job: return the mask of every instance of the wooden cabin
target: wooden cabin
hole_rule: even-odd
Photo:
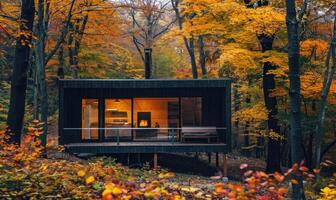
[[[150,153],[197,152],[216,152],[225,153],[230,151],[231,135],[231,108],[230,79],[221,79],[207,80],[203,79],[195,80],[113,80],[82,79],[78,80],[59,80],[59,144],[64,145],[67,151],[74,153],[89,153],[98,154],[121,153]]]

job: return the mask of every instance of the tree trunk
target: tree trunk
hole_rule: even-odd
[[[34,81],[33,80],[34,84],[34,95],[33,99],[34,97],[33,104],[34,104],[33,106],[34,112],[33,110],[34,114],[34,119],[39,120],[39,91],[38,93],[39,89],[39,84],[37,71],[36,66],[33,71]]]
[[[298,27],[297,17],[296,9],[295,0],[286,0],[286,21],[288,37],[288,51],[289,71],[290,89],[289,93],[290,99],[290,132],[291,150],[291,154],[292,164],[296,163],[299,164],[303,159],[302,143],[301,124],[301,96],[300,75],[299,50]],[[302,180],[302,174],[299,174],[294,177],[298,182],[300,184],[292,184],[292,199],[305,199]]]
[[[75,57],[74,59],[75,54],[72,46],[73,44],[75,32],[74,27],[72,23],[70,23],[69,26],[69,33],[70,31],[68,38],[68,47],[69,61],[70,69],[71,67],[72,77],[73,79],[77,79],[78,75],[78,73],[76,67],[74,63],[75,63]]]
[[[265,106],[269,112],[268,115],[268,131],[273,131],[280,135],[280,127],[278,124],[278,120],[276,115],[278,114],[277,105],[277,101],[276,97],[271,96],[272,90],[276,89],[275,74],[271,74],[271,70],[277,69],[275,65],[274,67],[270,62],[265,62],[263,68],[263,89]],[[280,140],[268,137],[267,160],[266,170],[268,173],[279,172],[281,171],[280,164]],[[260,35],[258,37],[260,43],[262,47],[262,53],[267,51],[272,50],[273,46],[274,36]]]
[[[45,68],[48,62],[53,56],[57,51],[64,41],[64,39],[68,31],[69,24],[72,16],[72,11],[75,1],[76,0],[72,0],[66,22],[61,34],[59,37],[55,46],[47,55],[45,51],[45,46],[47,38],[47,34],[49,18],[50,14],[50,1],[38,0],[38,24],[36,32],[37,37],[38,37],[36,42],[35,49],[35,54],[36,72],[37,74],[39,99],[41,103],[40,108],[41,117],[41,121],[43,124],[43,133],[40,137],[42,146],[46,146],[47,131],[48,125],[48,99],[46,77],[46,70]]]
[[[270,74],[270,70],[276,69],[275,68],[270,62],[266,62],[265,64],[264,62],[263,73],[263,84],[264,100],[267,110],[269,111],[268,116],[268,131],[272,131],[278,134],[280,134],[280,127],[278,124],[278,120],[276,115],[278,114],[276,97],[272,97],[271,94],[272,90],[274,90],[276,85],[275,84],[274,74]],[[269,137],[268,136],[267,160],[266,171],[269,173],[277,172],[281,172],[280,163],[281,158],[280,157],[280,138],[276,139]]]
[[[234,105],[234,112],[237,112],[239,109],[239,98],[238,87],[237,80],[235,80],[233,85],[233,89]],[[233,134],[232,135],[232,148],[234,149],[238,147],[239,125],[239,121],[238,118],[236,122],[235,120],[235,130]]]
[[[57,74],[59,78],[60,79],[64,79],[65,73],[64,68],[65,64],[64,53],[64,48],[62,44],[59,49],[58,55],[58,59],[59,63]]]
[[[188,52],[190,59],[191,67],[192,71],[192,75],[194,79],[196,79],[198,78],[196,60],[195,56],[194,43],[194,39],[192,38],[189,39],[185,37],[183,37],[184,43]],[[178,24],[179,28],[179,30],[182,30],[183,28],[183,17],[182,17],[179,9],[180,1],[181,0],[171,0],[173,9],[174,9]]]
[[[336,68],[335,48],[336,44],[336,14],[335,12],[334,26],[333,31],[333,35],[331,43],[326,60],[326,64],[324,74],[324,78],[322,92],[320,103],[320,109],[318,118],[316,126],[315,149],[314,160],[314,164],[316,168],[320,168],[321,151],[321,147],[322,141],[324,134],[324,121],[326,112],[327,104],[327,100],[334,77]],[[331,69],[329,69],[330,67],[330,59],[332,64]]]
[[[30,52],[30,48],[29,44],[31,43],[33,26],[35,10],[35,5],[34,0],[22,0],[20,22],[21,20],[20,32],[27,32],[30,34],[21,34],[16,43],[15,54],[15,58],[11,82],[11,89],[10,102],[8,114],[7,123],[9,129],[12,134],[10,138],[11,142],[20,144],[21,132],[23,127],[23,123],[25,110],[25,102],[27,83],[27,71],[29,63]],[[23,44],[22,41],[27,41]]]
[[[41,145],[45,147],[46,146],[46,142],[48,125],[48,101],[47,88],[45,74],[45,67],[43,67],[39,72],[40,93],[41,105],[41,121],[43,124],[43,133],[40,138],[41,140]]]
[[[313,155],[313,145],[314,137],[314,133],[312,130],[309,134],[308,143],[306,153],[307,151],[305,158],[306,162],[306,166],[310,169],[313,169],[313,165],[312,161]]]
[[[36,66],[38,79],[39,89],[39,94],[41,102],[41,121],[43,124],[43,133],[40,137],[42,146],[46,145],[47,124],[48,108],[48,100],[46,84],[45,75],[45,68],[46,64],[45,59],[45,53],[46,33],[46,29],[47,29],[45,21],[46,21],[46,16],[48,16],[48,13],[45,13],[45,1],[43,0],[39,0],[38,3],[38,23],[37,34],[38,38],[36,44],[36,49],[35,53],[36,59]]]
[[[245,156],[249,157],[251,155],[250,148],[249,131],[250,125],[250,121],[247,121],[245,125],[244,136],[244,144],[245,150],[243,151]],[[251,101],[250,96],[247,96],[245,100],[245,103],[248,105],[250,105]],[[249,84],[250,86],[250,82],[249,80]]]
[[[79,77],[78,73],[79,69],[78,63],[79,65],[79,52],[82,39],[83,38],[85,29],[88,22],[88,15],[85,15],[82,20],[78,20],[75,27],[74,28],[73,34],[77,35],[76,36],[74,41],[74,45],[72,50],[71,48],[71,62],[73,73],[73,78],[77,78]],[[70,49],[72,45],[70,43]]]
[[[245,148],[243,152],[244,154],[244,156],[249,157],[250,157],[251,154],[250,149],[249,130],[248,132],[250,122],[246,122],[245,126],[244,135],[244,148]]]
[[[205,53],[204,46],[203,36],[199,36],[198,38],[199,52],[199,57],[201,70],[202,72],[202,76],[206,76],[207,73],[206,68],[206,57]]]
[[[198,77],[196,61],[195,55],[194,44],[194,40],[193,38],[187,39],[185,37],[185,42],[187,47],[188,45],[187,49],[190,57],[190,59],[192,70],[192,77],[195,79],[199,78]]]
[[[35,50],[30,52],[32,52],[31,54],[30,63],[31,77],[33,81],[33,119],[38,120],[39,120],[39,92],[38,94],[39,87],[37,71],[36,62],[35,64],[36,58],[36,48],[33,49]],[[36,32],[36,28],[34,26],[34,32]],[[33,46],[36,47],[36,44]]]

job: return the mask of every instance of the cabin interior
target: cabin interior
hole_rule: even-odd
[[[153,97],[151,98],[108,98],[104,100],[104,138],[107,140],[116,140],[118,136],[120,141],[140,141],[149,140],[166,141],[172,139],[171,137],[175,136],[178,141],[180,136],[176,133],[180,132],[180,127],[185,127],[202,128],[202,97],[163,98]],[[98,99],[82,99],[82,127],[81,134],[82,140],[94,140],[99,138],[99,103]]]

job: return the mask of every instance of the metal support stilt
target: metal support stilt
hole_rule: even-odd
[[[157,153],[154,153],[154,169],[157,169],[158,160],[157,157]]]
[[[227,154],[223,154],[223,176],[226,177],[227,177]]]

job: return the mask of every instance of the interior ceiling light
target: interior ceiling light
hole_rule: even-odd
[[[118,111],[118,109],[113,108],[110,108],[106,109],[106,111]]]

